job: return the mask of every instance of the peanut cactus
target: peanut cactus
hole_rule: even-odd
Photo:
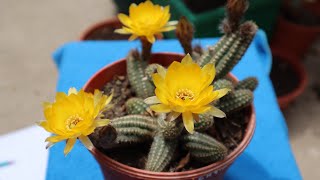
[[[112,120],[109,129],[102,128],[98,137],[107,139],[98,145],[102,148],[107,149],[119,146],[145,142],[151,143],[151,147],[145,165],[145,169],[151,171],[165,171],[168,166],[172,161],[177,150],[180,145],[189,152],[193,160],[205,163],[212,163],[224,159],[229,150],[220,142],[211,136],[207,134],[207,130],[213,127],[215,122],[213,117],[209,114],[200,114],[196,119],[194,124],[196,132],[190,134],[184,130],[182,121],[178,119],[173,121],[163,114],[155,114],[151,112],[147,104],[142,100],[155,95],[155,88],[152,82],[151,75],[157,70],[158,64],[147,65],[148,61],[147,56],[141,57],[138,51],[135,50],[130,52],[127,58],[127,75],[132,89],[135,93],[136,97],[129,99],[125,104],[127,116],[122,117],[118,117]],[[185,34],[194,32],[186,18],[182,18],[178,33],[180,41],[185,51],[196,57],[195,61],[202,67],[209,63],[216,65],[216,77],[213,83],[214,89],[220,89],[227,88],[231,90],[229,94],[215,102],[215,106],[223,111],[227,116],[223,120],[228,121],[228,115],[235,112],[239,112],[250,105],[253,99],[253,91],[257,85],[257,80],[254,78],[248,78],[238,83],[230,81],[226,76],[241,59],[248,48],[257,30],[257,26],[251,21],[245,22],[241,24],[240,20],[247,6],[246,0],[241,0],[235,4],[233,0],[229,0],[227,17],[223,22],[222,29],[225,34],[215,45],[211,46],[204,50],[198,48],[195,52],[191,52],[191,43],[192,35],[187,36],[184,40]],[[115,138],[109,139],[104,137],[111,134],[107,130],[112,131]]]

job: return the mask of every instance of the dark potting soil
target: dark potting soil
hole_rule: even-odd
[[[208,11],[221,7],[225,5],[227,1],[225,0],[184,0],[184,2],[189,9],[193,12],[196,13],[200,13]]]
[[[233,151],[243,139],[251,111],[250,107],[248,107],[232,114],[228,115],[228,119],[224,119],[214,118],[214,126],[213,126],[205,132],[210,135],[220,142],[222,142],[228,149],[229,153]],[[89,137],[98,149],[109,157],[123,164],[141,169],[143,169],[147,160],[148,153],[151,146],[151,141],[140,144],[136,144],[108,149],[101,148],[97,142],[99,139],[99,132],[102,128],[99,128]],[[112,101],[114,107],[110,110],[104,113],[105,117],[111,119],[126,115],[124,104],[129,98],[134,96],[134,93],[130,90],[130,86],[127,77],[123,76],[115,76],[115,78],[110,82],[106,84],[103,90],[106,94],[110,94],[112,88],[114,92],[114,97]],[[171,172],[175,172],[181,160],[186,158],[188,151],[184,150],[182,145],[177,145],[178,148],[175,153],[174,158],[165,171]],[[191,158],[190,161],[182,168],[178,171],[185,171],[199,168],[208,165],[196,161]]]
[[[126,40],[130,37],[127,35],[125,35],[114,33],[114,30],[118,28],[113,28],[108,26],[104,26],[97,29],[87,36],[85,40]]]
[[[298,87],[300,81],[299,77],[291,65],[284,61],[274,56],[273,61],[272,68],[270,76],[271,79],[277,96],[282,96],[287,94],[291,92],[296,88]]]

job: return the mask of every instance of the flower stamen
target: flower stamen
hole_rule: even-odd
[[[194,98],[194,94],[191,90],[187,89],[179,89],[176,93],[176,98],[178,98],[182,100],[186,100],[187,99],[192,101]]]
[[[66,121],[66,126],[68,130],[70,130],[74,128],[80,121],[85,120],[82,118],[77,114],[75,115],[73,115],[69,117]]]

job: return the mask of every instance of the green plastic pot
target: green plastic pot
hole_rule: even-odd
[[[154,3],[159,4],[163,6],[170,5],[171,17],[172,20],[178,20],[181,16],[185,16],[194,24],[195,28],[195,37],[211,37],[222,36],[218,29],[218,27],[222,20],[225,16],[225,10],[224,6],[210,10],[200,13],[195,13],[190,10],[186,5],[183,0],[153,0]],[[252,20],[256,22],[258,26],[266,32],[269,39],[271,38],[279,11],[281,1],[277,0],[250,0],[250,5],[248,11],[246,12],[245,19]],[[165,34],[166,37],[171,38],[175,38],[174,32],[170,32]]]

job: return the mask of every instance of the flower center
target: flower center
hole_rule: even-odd
[[[194,98],[194,94],[191,90],[187,89],[179,89],[176,93],[176,98],[179,98],[183,100],[190,99],[188,100],[193,100]]]
[[[67,129],[71,130],[72,129],[81,121],[84,119],[82,118],[77,114],[75,115],[73,115],[69,117],[66,121],[66,123]]]

